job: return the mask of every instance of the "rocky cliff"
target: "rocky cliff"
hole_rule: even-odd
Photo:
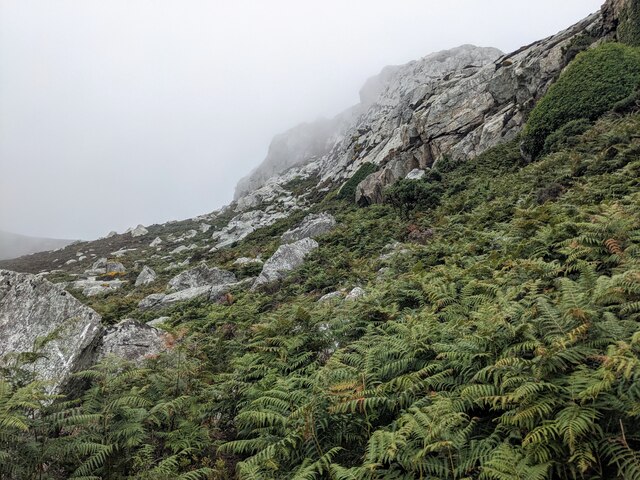
[[[317,176],[321,185],[337,183],[351,176],[365,163],[372,163],[380,169],[361,184],[356,199],[363,203],[379,202],[382,189],[417,168],[424,169],[446,156],[454,159],[471,158],[499,143],[513,139],[522,127],[528,112],[579,49],[583,49],[613,33],[620,2],[614,2],[567,30],[506,55],[495,49],[467,45],[433,54],[402,66],[388,67],[366,83],[361,92],[361,104],[351,109],[336,123],[331,135],[327,135],[322,127],[318,129],[322,145],[314,143],[311,154],[303,148],[279,148],[283,143],[290,146],[304,145],[304,139],[313,137],[313,124],[295,128],[275,139],[267,159],[253,174],[238,185],[236,196],[238,201],[253,194],[250,187],[270,185],[271,191],[298,176]]]

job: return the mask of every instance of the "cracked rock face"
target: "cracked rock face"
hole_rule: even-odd
[[[567,64],[566,49],[578,37],[597,39],[611,37],[616,25],[616,16],[628,0],[609,0],[601,13],[594,14],[566,30],[507,55],[495,49],[467,45],[432,54],[404,65],[387,67],[377,76],[367,81],[361,92],[361,103],[337,118],[331,134],[323,136],[322,148],[316,144],[312,152],[296,147],[313,134],[313,124],[291,130],[274,140],[274,147],[263,164],[237,187],[237,204],[246,205],[252,188],[268,184],[273,191],[298,172],[305,168],[319,178],[319,184],[337,184],[352,176],[366,162],[379,166],[378,171],[366,178],[357,188],[357,200],[361,205],[381,202],[384,188],[410,174],[414,169],[425,170],[446,156],[454,160],[470,159],[503,142],[513,140],[523,127],[527,115],[537,100],[541,98]],[[321,137],[323,130],[318,126],[318,133]],[[286,148],[278,147],[284,142]]]
[[[256,288],[264,284],[279,280],[285,277],[288,272],[300,266],[308,254],[320,246],[315,240],[309,238],[305,238],[294,243],[281,245],[273,255],[265,262],[262,272],[255,281],[252,288]]]
[[[121,359],[137,362],[141,361],[146,357],[158,354],[165,349],[164,334],[159,330],[149,325],[130,319],[126,319],[107,329],[96,351],[96,360],[100,361],[109,356],[115,356]]]
[[[335,227],[336,221],[334,217],[327,213],[321,213],[319,214],[312,214],[305,217],[301,224],[295,228],[287,231],[282,236],[282,241],[286,243],[292,243],[305,238],[313,238],[329,232]]]
[[[43,346],[41,353],[45,356],[34,363],[36,377],[51,383],[46,387],[49,393],[57,393],[71,373],[80,367],[84,367],[86,362],[85,353],[89,346],[97,340],[102,333],[99,314],[83,305],[64,289],[45,280],[32,275],[0,270],[0,356],[12,353],[33,351],[34,343],[39,339],[49,336],[54,338]]]

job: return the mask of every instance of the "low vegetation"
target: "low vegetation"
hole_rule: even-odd
[[[640,49],[617,43],[606,43],[579,54],[530,114],[523,136],[523,150],[535,159],[543,152],[547,137],[572,121],[583,119],[592,121],[611,109],[617,103],[633,94],[640,85]]]

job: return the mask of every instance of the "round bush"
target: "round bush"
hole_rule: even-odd
[[[531,113],[524,130],[522,148],[524,153],[535,159],[543,150],[548,136],[571,121],[581,119],[595,120],[607,111],[611,110],[616,103],[632,94],[640,82],[640,49],[617,43],[606,43],[587,51],[580,53],[536,106]]]

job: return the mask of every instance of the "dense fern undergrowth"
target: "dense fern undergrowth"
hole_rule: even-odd
[[[640,114],[607,114],[587,129],[571,130],[548,146],[547,154],[531,164],[522,161],[518,141],[502,145],[468,162],[441,161],[423,181],[402,181],[387,192],[388,204],[359,209],[334,196],[314,208],[335,213],[339,228],[319,239],[320,248],[284,282],[259,293],[239,292],[225,305],[193,302],[173,308],[167,352],[139,367],[109,361],[79,375],[89,386],[78,398],[47,398],[40,383],[30,381],[29,358],[16,358],[0,379],[0,479],[335,479],[481,479],[486,480],[599,479],[640,480]],[[368,294],[357,301],[316,302],[323,293],[360,284]],[[257,236],[235,248],[237,253],[260,249]],[[393,250],[386,247],[396,241],[403,242]]]

